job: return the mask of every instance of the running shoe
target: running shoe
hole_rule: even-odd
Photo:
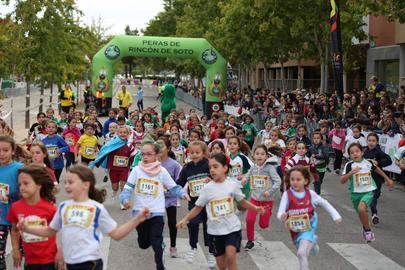
[[[340,175],[340,169],[336,169],[335,172],[336,174]]]
[[[372,222],[375,226],[376,225],[379,223],[379,216],[378,218],[377,214],[373,214],[372,217]]]
[[[120,209],[123,210],[127,210],[124,206],[124,205],[120,203]]]
[[[216,260],[213,254],[212,253],[208,253],[207,260],[208,265],[210,269],[217,269],[215,268],[216,266]]]
[[[245,246],[246,251],[247,250],[251,250],[254,246],[254,242],[252,241],[247,241],[246,245]]]
[[[176,247],[170,247],[170,257],[172,258],[176,258],[178,256],[177,249]]]
[[[310,255],[311,254],[312,256],[316,256],[319,252],[319,246],[317,242],[315,242],[312,247]]]
[[[197,252],[197,249],[196,248],[192,248],[189,252],[187,252],[185,257],[187,262],[189,263],[193,263]]]
[[[108,176],[106,174],[103,179],[103,182],[107,182],[108,180]]]
[[[363,236],[364,240],[368,243],[375,241],[375,236],[373,232],[371,231],[363,231]]]

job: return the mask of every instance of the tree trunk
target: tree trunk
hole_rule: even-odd
[[[297,81],[296,88],[301,89],[303,88],[302,78],[301,67],[301,59],[298,59],[297,66],[298,70],[297,75]]]
[[[50,85],[50,96],[49,103],[52,104],[53,96],[53,82],[51,82]]]
[[[280,61],[281,69],[281,91],[284,92],[285,90],[285,81],[284,70],[285,72],[284,68],[284,64],[283,61]]]
[[[38,110],[39,114],[41,112],[43,112],[43,105],[44,101],[43,97],[44,93],[45,83],[42,79],[40,87],[40,97],[39,112]]]
[[[60,101],[61,101],[59,97],[62,90],[62,86],[60,82],[57,83],[58,93],[58,100],[57,98],[58,104],[58,109],[60,115],[61,112],[61,106]]]
[[[30,104],[30,64],[28,64],[27,71],[27,76],[26,85],[27,83],[26,90],[26,103],[25,120],[25,128],[28,129],[30,128],[30,114],[29,110]]]
[[[264,77],[263,75],[264,79],[263,77],[264,83],[264,87],[265,89],[269,89],[268,76],[268,70],[266,65],[264,65]]]
[[[329,68],[328,63],[329,49],[328,45],[325,45],[325,55],[324,57],[325,61],[325,65],[324,84],[324,88],[326,93],[330,93],[331,92],[329,88]]]

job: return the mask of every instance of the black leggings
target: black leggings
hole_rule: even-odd
[[[5,270],[7,269],[6,262],[6,250],[7,238],[10,230],[10,226],[6,225],[0,225],[0,270]]]
[[[143,110],[143,100],[138,100],[137,103],[138,109],[141,113]]]
[[[163,259],[163,237],[164,221],[163,216],[156,216],[145,221],[139,225],[136,229],[138,233],[138,244],[141,249],[147,249],[152,246],[154,253],[154,257],[157,270],[164,270]]]
[[[51,263],[49,264],[38,264],[24,265],[24,270],[56,270],[55,265],[55,263]]]
[[[70,166],[75,164],[75,157],[74,153],[70,152],[66,152],[65,154],[66,164],[66,168],[67,170]]]
[[[63,168],[61,169],[54,169],[54,171],[56,178],[57,182],[60,183],[60,177],[62,173],[63,169]]]
[[[343,157],[343,153],[342,150],[340,150],[334,149],[335,155],[334,166],[334,170],[338,170],[338,169],[340,170],[342,162]]]
[[[175,206],[171,206],[166,208],[167,217],[168,221],[169,232],[170,236],[170,247],[176,247],[177,229],[176,225],[177,221],[176,222],[177,216],[177,207]]]
[[[207,227],[207,214],[205,208],[203,208],[201,212],[195,217],[189,221],[188,225],[189,237],[189,243],[192,248],[197,248],[198,239],[199,231],[199,226],[201,222],[203,225],[203,227],[204,245],[210,247],[208,238]],[[212,253],[211,248],[209,248],[209,252]]]

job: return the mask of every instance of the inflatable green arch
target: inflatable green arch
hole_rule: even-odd
[[[115,63],[128,56],[139,57],[155,57],[178,58],[186,58],[195,59],[207,70],[206,79],[206,86],[204,108],[204,113],[210,114],[214,111],[218,111],[221,107],[220,98],[225,94],[227,64],[225,60],[211,45],[207,40],[200,38],[179,38],[167,37],[135,36],[121,35],[115,37],[107,44],[93,57],[92,68],[93,95],[99,89],[103,90],[107,101],[107,107],[111,107],[112,95],[112,89],[113,67]]]

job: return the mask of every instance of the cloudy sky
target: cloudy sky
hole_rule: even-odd
[[[145,28],[150,19],[156,16],[159,12],[163,10],[163,5],[162,0],[76,0],[79,9],[83,11],[85,15],[83,21],[87,24],[91,24],[92,19],[98,20],[100,16],[104,27],[108,27],[110,28],[108,32],[111,34],[123,34],[126,24],[130,25],[131,29],[138,28],[138,29]]]
[[[83,24],[91,25],[93,19],[97,22],[99,17],[102,19],[102,26],[109,28],[108,34],[123,34],[126,25],[130,25],[131,29],[137,28],[140,29],[145,28],[150,20],[156,16],[159,12],[163,10],[163,0],[76,0],[77,6],[84,13]],[[0,3],[0,17],[5,15],[7,13],[12,11],[15,4],[15,0],[10,0],[10,6],[6,7]]]

